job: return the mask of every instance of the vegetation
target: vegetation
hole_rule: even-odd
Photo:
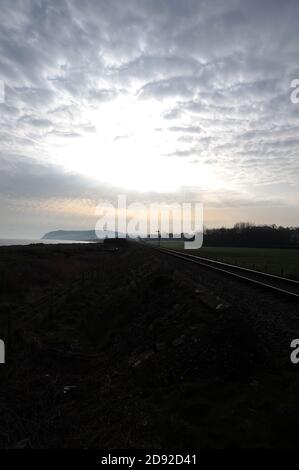
[[[189,250],[190,254],[208,258],[223,262],[240,266],[251,269],[255,269],[272,274],[289,278],[299,280],[299,250],[295,249],[256,248],[215,247],[210,247],[204,246],[197,250]],[[183,242],[162,242],[160,246],[170,249],[185,251],[183,247]]]
[[[209,258],[224,262],[262,271],[277,275],[299,280],[299,228],[288,228],[272,226],[257,226],[247,223],[240,223],[231,228],[209,229],[205,230],[202,249],[192,250],[192,254]],[[172,240],[161,240],[161,246],[169,249],[180,250],[184,250],[184,241],[175,238]],[[158,241],[151,240],[149,243],[158,246]]]
[[[204,242],[205,246],[247,247],[252,247],[256,248],[260,247],[267,248],[299,247],[299,228],[287,227],[278,227],[275,225],[256,225],[248,223],[238,223],[232,228],[206,229],[204,233]]]
[[[0,336],[5,332],[9,341],[8,364],[0,368],[0,448],[171,448],[298,447],[297,419],[295,411],[298,407],[298,382],[283,350],[283,365],[267,353],[269,346],[264,344],[249,315],[241,315],[237,309],[224,303],[189,276],[184,275],[182,268],[145,246],[131,243],[120,243],[117,250],[114,244],[58,245],[2,248],[0,252],[2,276],[6,268],[11,275],[1,289]]]

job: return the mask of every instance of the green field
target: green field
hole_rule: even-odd
[[[295,249],[252,248],[217,247],[202,247],[201,249],[195,250],[188,250],[189,253],[237,265],[270,273],[277,275],[299,280],[299,250]],[[175,241],[171,242],[162,242],[160,246],[167,248],[177,250],[183,250],[183,242],[179,241]]]

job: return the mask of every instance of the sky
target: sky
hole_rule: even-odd
[[[0,191],[0,238],[39,237],[51,229],[93,229],[97,219],[94,208],[102,201],[114,202],[120,193],[133,202],[200,202],[204,204],[204,224],[209,227],[230,226],[239,221],[298,226],[298,192],[299,104],[291,101],[291,82],[299,77],[299,2],[295,0],[107,0],[0,0]]]

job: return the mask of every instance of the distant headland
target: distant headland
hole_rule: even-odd
[[[42,240],[62,240],[83,241],[97,241],[98,239],[115,236],[114,232],[108,231],[96,234],[95,230],[58,230],[54,231],[51,231],[45,234],[42,238]]]

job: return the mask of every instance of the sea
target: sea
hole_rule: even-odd
[[[57,244],[61,243],[66,244],[88,243],[89,242],[83,241],[76,241],[70,240],[72,241],[66,240],[51,240],[31,239],[0,239],[0,246],[13,246],[20,245],[41,244]]]

